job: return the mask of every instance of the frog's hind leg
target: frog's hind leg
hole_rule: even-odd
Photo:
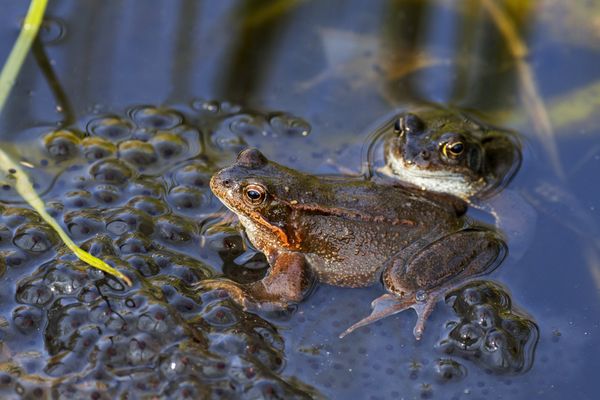
[[[342,333],[339,337],[342,338],[358,328],[365,326],[384,318],[398,313],[411,308],[415,310],[417,314],[417,321],[413,331],[414,336],[418,341],[422,336],[426,320],[432,312],[438,299],[437,295],[432,296],[433,293],[430,293],[427,299],[420,299],[420,292],[415,296],[400,297],[392,294],[385,294],[374,300],[371,304],[373,310],[370,315],[354,324]]]
[[[499,234],[483,227],[475,227],[455,232],[425,246],[407,260],[401,257],[394,259],[384,272],[382,278],[386,290],[391,293],[381,296],[372,303],[373,310],[371,315],[355,324],[342,334],[342,337],[356,329],[412,307],[417,313],[417,321],[413,331],[417,341],[422,336],[427,318],[432,312],[440,296],[458,286],[466,280],[489,272],[498,266],[506,254],[506,245]]]

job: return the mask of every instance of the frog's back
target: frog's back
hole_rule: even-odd
[[[426,243],[439,237],[454,229],[462,222],[451,209],[398,187],[375,185],[365,181],[353,183],[347,181],[343,184],[336,180],[323,179],[321,187],[328,189],[317,192],[321,199],[313,199],[319,208],[306,203],[297,205],[303,211],[296,221],[297,233],[311,232],[301,239],[302,249],[322,282],[340,286],[367,286],[379,280],[379,274],[385,267],[390,259],[400,257],[418,249],[420,242]]]
[[[380,184],[358,178],[351,180],[347,178],[333,177],[319,177],[317,182],[307,187],[319,189],[296,193],[293,197],[297,200],[298,207],[302,207],[328,210],[333,214],[337,212],[350,219],[377,222],[395,225],[401,224],[406,225],[435,224],[462,216],[466,210],[466,203],[455,197],[426,193],[400,185]]]
[[[407,225],[393,225],[355,220],[349,223],[347,218],[335,216],[325,218],[321,215],[314,215],[303,218],[300,229],[310,229],[312,235],[304,238],[302,250],[321,281],[332,285],[353,287],[366,286],[376,282],[387,261],[395,254],[399,253],[415,240],[420,230],[417,226]]]

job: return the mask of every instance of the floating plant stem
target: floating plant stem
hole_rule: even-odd
[[[57,233],[66,246],[81,260],[89,265],[112,275],[131,285],[132,284],[129,278],[106,263],[83,250],[76,245],[58,223],[46,210],[43,202],[36,192],[27,175],[19,165],[11,159],[9,155],[0,148],[0,168],[5,171],[11,171],[11,175],[15,178],[15,189],[19,194]],[[0,74],[0,114],[10,93],[23,63],[39,30],[48,0],[32,0],[26,17],[24,21],[18,38]]]

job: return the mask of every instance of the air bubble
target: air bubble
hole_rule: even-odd
[[[415,300],[420,303],[423,303],[427,301],[428,296],[426,291],[422,290],[418,290],[415,295]]]
[[[38,35],[42,42],[46,44],[53,44],[58,42],[65,36],[66,32],[66,26],[65,22],[60,19],[54,17],[50,17],[46,16],[43,21],[40,27]]]

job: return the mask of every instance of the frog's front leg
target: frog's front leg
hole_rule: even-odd
[[[207,289],[220,289],[226,291],[234,301],[242,306],[246,310],[254,310],[258,309],[267,310],[284,309],[291,303],[295,303],[302,300],[306,292],[310,289],[313,279],[313,274],[302,254],[290,252],[282,253],[272,256],[271,268],[262,280],[248,284],[240,284],[227,279],[211,279],[200,282],[196,287]]]
[[[439,298],[450,290],[462,284],[466,280],[490,272],[500,264],[507,252],[505,243],[497,232],[483,228],[470,228],[450,234],[428,245],[407,260],[400,258],[394,259],[383,274],[383,283],[388,293],[372,302],[372,314],[349,328],[340,336],[342,337],[356,329],[412,307],[417,312],[417,320],[413,332],[417,340],[421,338],[428,318]]]

